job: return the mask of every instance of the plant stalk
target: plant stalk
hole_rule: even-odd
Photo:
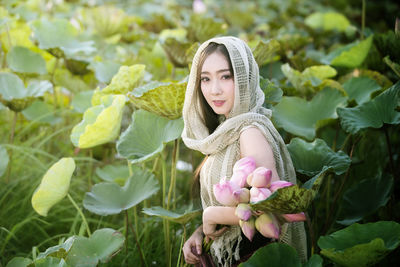
[[[12,145],[14,141],[15,129],[16,124],[17,120],[18,113],[17,112],[13,112],[14,114],[12,123],[11,128],[11,130],[9,138],[9,144],[11,144]],[[13,154],[13,150],[10,150],[9,153],[9,162],[7,168],[7,174],[6,183],[8,183],[10,178],[11,172],[12,160]]]
[[[386,141],[387,146],[389,155],[390,165],[391,171],[394,179],[396,179],[396,175],[394,165],[393,157],[390,144],[390,140],[387,128],[389,127],[386,125],[384,125],[383,130],[385,135]]]
[[[361,30],[361,34],[360,39],[363,40],[364,38],[365,23],[366,11],[366,0],[362,0],[362,17]]]
[[[89,237],[91,236],[91,232],[87,221],[82,211],[73,199],[69,193],[67,195],[69,199],[73,205],[77,210],[81,217],[86,227],[87,233]]]
[[[132,226],[132,225],[129,221],[128,211],[126,209],[125,212],[126,219],[134,236],[135,240],[139,253],[141,262],[141,266],[147,266],[146,262],[145,262],[143,253],[139,242],[138,237],[136,232]]]
[[[169,210],[170,206],[171,197],[172,195],[172,191],[174,191],[174,196],[175,194],[176,175],[176,165],[179,153],[178,154],[179,144],[179,140],[177,139],[174,140],[174,145],[172,157],[171,168],[171,176],[168,194],[167,203],[167,210]]]

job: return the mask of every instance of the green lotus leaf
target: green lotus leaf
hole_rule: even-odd
[[[7,267],[26,267],[33,263],[33,261],[32,260],[28,258],[19,257],[15,257],[9,261],[6,266]]]
[[[202,211],[200,210],[185,210],[182,212],[177,213],[177,212],[170,211],[158,206],[157,206],[149,208],[145,208],[143,209],[143,213],[147,214],[147,215],[160,217],[167,220],[177,223],[185,225],[187,223],[200,215],[201,215]]]
[[[26,89],[21,79],[17,75],[10,73],[6,73],[2,72],[4,73],[0,73],[0,101],[5,105],[14,111],[18,112],[24,109],[30,105],[37,97],[43,96],[45,92],[52,91],[52,84],[49,82],[44,80],[42,81],[31,81]]]
[[[59,68],[55,70],[54,77],[54,81],[55,85],[59,86],[64,87],[70,91],[76,93],[78,93],[82,91],[86,91],[91,90],[90,86],[84,82],[84,81],[81,76],[75,75],[74,75],[69,71],[66,69]]]
[[[306,91],[306,89],[311,87],[315,87],[321,84],[324,79],[330,78],[336,76],[337,73],[335,69],[327,65],[312,66],[307,68],[302,72],[300,73],[298,70],[292,69],[288,63],[281,66],[281,70],[291,83],[293,87],[300,91]]]
[[[292,247],[284,243],[280,243],[276,242],[263,247],[257,250],[247,261],[240,264],[239,267],[262,267],[266,266],[266,261],[268,261],[268,267],[280,267],[285,266],[298,267],[302,267],[301,262],[295,249]]]
[[[77,30],[68,20],[62,19],[56,19],[50,20],[43,18],[41,20],[37,20],[33,21],[30,25],[32,29],[34,34],[34,38],[38,41],[40,48],[47,50],[52,54],[57,57],[62,57],[66,56],[71,58],[75,58],[76,56],[89,55],[95,51],[93,44],[95,43],[92,41],[82,41],[78,40],[78,34]]]
[[[322,60],[323,63],[332,65],[333,66],[340,67],[355,68],[361,65],[368,54],[373,40],[373,36],[371,36],[366,39],[362,41],[356,41],[354,42],[339,48],[333,51],[324,58]]]
[[[358,104],[361,104],[371,99],[371,94],[381,89],[381,86],[374,80],[366,76],[362,76],[360,77],[354,77],[345,82],[343,85],[344,90],[346,91],[348,95],[350,100],[354,99]]]
[[[78,58],[80,59],[66,58],[65,57],[64,62],[67,69],[73,74],[78,75],[82,75],[87,74],[90,70],[87,68],[89,64],[89,58],[81,57]]]
[[[71,236],[73,237],[70,237],[66,240],[62,244],[51,247],[45,250],[47,251],[40,253],[37,257],[37,259],[40,259],[45,258],[50,256],[51,257],[60,258],[64,258],[66,257],[76,238],[76,236]]]
[[[360,220],[364,217],[374,212],[380,208],[386,205],[391,196],[393,185],[393,178],[389,177],[379,177],[372,179],[365,179],[355,184],[347,190],[344,194],[341,207],[342,208],[339,216],[337,222],[344,225],[349,225]]]
[[[396,73],[399,78],[400,78],[400,64],[399,64],[395,62],[391,61],[389,56],[385,56],[387,57],[384,57],[384,62],[392,69],[394,73]]]
[[[328,120],[337,118],[336,107],[345,106],[347,98],[338,90],[327,87],[315,95],[311,101],[306,101],[305,99],[297,97],[283,97],[281,101],[277,105],[273,107],[273,119],[276,126],[280,127],[293,134],[304,137],[309,140],[313,140],[315,138],[316,130],[322,126]]]
[[[384,123],[391,124],[396,124],[400,123],[400,112],[396,111],[397,106],[399,105],[400,93],[400,82],[397,83],[373,99],[358,106],[353,108],[338,108],[337,110],[340,120],[342,128],[347,132],[354,134],[365,128],[380,128]]]
[[[83,148],[88,148],[112,141],[119,136],[123,110],[125,103],[125,96],[121,95],[106,95],[101,98],[101,104],[90,108],[86,110],[83,116],[83,120],[73,128],[70,137],[72,142],[76,147]]]
[[[109,228],[97,229],[89,238],[77,236],[65,260],[69,266],[81,266],[92,267],[98,266],[98,262],[104,263],[108,262],[113,256],[119,252],[125,241],[125,237],[121,233]]]
[[[129,178],[130,174],[129,169],[127,165],[107,165],[102,168],[98,168],[96,169],[96,173],[102,180],[110,182],[115,182],[121,185],[125,184],[126,180]],[[137,172],[140,167],[135,165],[131,166],[133,173]]]
[[[343,266],[370,266],[376,264],[390,252],[398,247],[400,243],[400,224],[392,221],[380,221],[373,223],[361,224],[355,223],[348,227],[333,233],[327,236],[321,236],[318,241],[318,245],[321,249],[321,254],[336,263]]]
[[[262,41],[259,41],[253,51],[253,54],[258,66],[261,66],[274,61],[279,60],[279,55],[276,54],[280,51],[280,44],[276,39],[272,39],[266,42]]]
[[[264,79],[264,78],[260,76],[260,86],[263,91],[265,95],[265,104],[269,105],[269,107],[272,107],[272,105],[281,101],[283,94],[283,93],[282,89],[277,86],[272,82],[268,79]]]
[[[34,193],[31,200],[32,206],[37,213],[43,216],[47,216],[47,214],[51,207],[64,198],[68,193],[71,178],[73,173],[75,169],[75,163],[73,158],[63,158],[51,166],[43,177],[41,182],[39,186]]]
[[[94,71],[96,79],[101,82],[105,83],[109,83],[114,75],[116,75],[121,66],[120,64],[112,61],[104,61],[100,62],[98,61],[94,61],[93,63],[92,61],[89,67],[90,68]]]
[[[98,6],[86,11],[85,14],[89,21],[89,22],[94,28],[99,35],[103,37],[109,37],[122,32],[127,22],[127,18],[124,11],[112,5],[104,5],[102,6]]]
[[[185,55],[186,53],[187,64],[190,70],[192,62],[196,52],[200,46],[201,45],[197,42],[195,42],[189,47],[191,48],[187,49]]]
[[[190,43],[185,42],[181,42],[174,38],[170,37],[165,40],[165,41],[161,42],[161,45],[164,50],[165,51],[168,58],[176,67],[186,67],[188,62],[187,57],[186,51],[191,48],[192,44]]]
[[[92,105],[98,105],[102,96],[107,95],[114,94],[121,94],[125,95],[139,85],[144,75],[145,69],[145,65],[140,64],[136,64],[131,66],[121,66],[117,72],[112,79],[110,84],[101,91],[97,89],[96,90],[92,98]]]
[[[42,123],[47,123],[53,125],[54,125],[62,121],[62,118],[58,117],[54,115],[54,107],[51,105],[42,101],[38,100],[35,100],[29,107],[25,109],[21,112],[27,120]]]
[[[169,142],[180,137],[181,133],[183,130],[183,121],[181,118],[174,120],[169,120],[152,113],[142,110],[135,111],[132,116],[132,122],[126,131],[122,133],[117,143],[117,150],[120,155],[134,163],[148,160],[154,157],[163,150],[165,143]]]
[[[323,167],[331,167],[336,174],[339,175],[345,172],[348,168],[350,166],[351,160],[348,155],[341,151],[335,152],[326,144],[324,140],[316,138],[313,142],[309,143],[300,138],[295,138],[291,139],[290,144],[286,145],[289,151],[294,165],[297,172],[302,173],[306,175],[311,176],[315,175],[323,169]]]
[[[153,174],[146,170],[136,169],[132,176],[127,179],[125,185],[121,187],[115,183],[103,182],[105,183],[99,183],[93,186],[91,192],[86,192],[83,202],[84,207],[88,210],[99,215],[106,215],[117,214],[134,206],[156,193],[159,189],[158,183]]]
[[[303,266],[304,267],[323,267],[323,259],[320,255],[316,254],[313,254],[309,259]]]
[[[0,145],[0,157],[2,160],[0,162],[0,178],[4,174],[7,168],[9,161],[9,156],[6,149],[3,145]]]
[[[199,14],[192,14],[190,18],[190,23],[188,29],[188,38],[192,41],[196,41],[203,42],[215,36],[219,35],[223,35],[226,31],[226,25],[221,21],[211,17],[207,17],[203,15]]]
[[[281,188],[274,192],[271,196],[264,200],[250,205],[253,210],[260,210],[265,212],[269,212],[285,214],[290,214],[302,212],[306,211],[318,192],[323,179],[329,170],[329,168],[325,168],[309,181],[313,182],[308,184],[309,188],[301,187],[297,185],[293,185],[288,187]]]
[[[38,259],[34,261],[34,266],[37,267],[69,267],[63,258],[46,257],[48,258]]]
[[[29,26],[24,22],[22,20],[20,21],[16,21],[12,23],[8,23],[9,29],[10,30],[6,31],[5,30],[0,32],[0,40],[3,51],[7,53],[11,50],[13,46],[23,46],[28,48],[34,51],[34,47],[35,47],[34,43],[30,40],[31,30]],[[12,41],[12,43],[9,42],[10,38]]]
[[[305,22],[305,24],[314,29],[321,29],[325,31],[330,31],[335,30],[340,32],[344,32],[351,26],[350,22],[343,14],[336,12],[327,12],[323,13],[319,12],[316,12],[306,17]]]
[[[25,47],[19,46],[14,46],[11,50],[7,55],[7,62],[9,66],[13,71],[21,73],[26,73],[45,74],[47,73],[46,66],[46,62],[40,54],[36,53]]]
[[[89,90],[87,91],[82,91],[75,95],[74,96],[72,100],[71,105],[74,109],[75,110],[80,113],[84,113],[87,109],[91,107],[91,100],[94,93],[94,90]]]
[[[127,94],[131,102],[137,107],[154,113],[167,118],[172,119],[176,119],[181,117],[187,82],[180,82],[176,83],[172,82],[163,83],[154,81],[142,86],[135,89],[131,92]]]

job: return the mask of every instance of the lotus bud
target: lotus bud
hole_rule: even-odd
[[[271,195],[271,191],[267,188],[262,188],[252,187],[250,190],[250,203],[255,203],[266,199]]]
[[[233,192],[233,194],[236,199],[239,203],[249,203],[250,197],[250,190],[246,188],[240,188],[240,189]]]
[[[247,181],[247,176],[246,172],[242,171],[238,171],[234,172],[231,178],[231,181],[235,183],[241,187],[243,187],[242,188],[247,186],[246,179]]]
[[[251,242],[255,234],[256,229],[255,228],[255,222],[254,217],[251,217],[248,221],[239,220],[239,224],[241,228],[244,235],[245,235]]]
[[[274,215],[270,213],[265,213],[261,215],[255,220],[255,226],[258,231],[264,236],[268,238],[271,238],[278,239],[280,234],[280,230],[279,225]]]
[[[291,214],[281,214],[282,217],[288,222],[295,222],[306,221],[306,217],[304,213],[305,212],[299,212],[301,213]]]
[[[278,189],[285,187],[292,186],[293,184],[289,182],[285,181],[283,181],[279,180],[279,181],[272,182],[270,186],[270,189],[272,193],[276,191]]]
[[[254,187],[263,188],[267,188],[270,186],[271,182],[272,172],[271,170],[264,167],[260,167],[256,169],[247,177],[247,182],[250,186]]]
[[[193,12],[198,14],[206,12],[206,6],[202,0],[194,0],[193,3]]]
[[[243,172],[246,177],[256,169],[256,164],[254,158],[250,157],[246,157],[242,158],[235,163],[233,167],[233,173],[238,172]]]
[[[241,203],[239,203],[235,210],[235,214],[240,220],[245,221],[249,220],[252,214],[252,210],[250,206],[247,204]]]
[[[223,205],[228,206],[235,206],[239,203],[236,196],[232,193],[234,192],[240,189],[240,188],[237,184],[230,181],[225,178],[222,178],[219,183],[214,185],[213,187],[213,191],[217,201]]]

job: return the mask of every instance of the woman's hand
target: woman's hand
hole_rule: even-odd
[[[196,248],[197,255],[201,255],[202,253],[202,248],[203,236],[202,226],[201,226],[195,230],[191,236],[185,243],[182,249],[183,250],[184,256],[186,263],[191,264],[195,264],[199,262],[199,258],[192,252],[192,247]]]

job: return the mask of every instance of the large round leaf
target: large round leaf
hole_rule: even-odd
[[[318,241],[318,246],[322,249],[321,254],[327,257],[334,262],[340,265],[347,266],[369,266],[377,263],[391,251],[397,248],[400,243],[400,224],[392,221],[381,221],[373,223],[361,224],[356,223],[346,228],[333,233],[327,236],[321,236]]]
[[[121,66],[121,65],[115,62],[111,61],[105,61],[101,62],[95,61],[90,63],[90,68],[93,70],[98,81],[105,83],[109,83],[114,75],[117,73]]]
[[[321,29],[325,31],[330,31],[335,30],[341,32],[343,32],[347,30],[351,25],[349,21],[343,14],[336,12],[326,12],[322,13],[320,12],[316,12],[312,14],[305,18],[305,24],[314,29]]]
[[[142,110],[135,111],[132,116],[132,122],[126,131],[121,134],[120,138],[117,142],[117,150],[119,154],[134,163],[151,159],[163,150],[165,143],[169,142],[180,137],[183,127],[183,121],[181,118],[174,120],[169,120],[149,112]]]
[[[338,175],[344,173],[350,165],[351,161],[348,155],[341,151],[335,152],[330,148],[327,145],[324,140],[320,139],[315,139],[313,142],[309,143],[300,138],[293,138],[287,146],[294,164],[296,171],[311,176],[315,175],[321,171],[325,167],[332,167],[333,171]]]
[[[130,177],[128,165],[106,165],[105,167],[96,169],[96,173],[102,180],[110,182],[115,182],[119,184],[125,184],[125,181]],[[136,172],[140,167],[136,165],[132,165],[134,166],[131,166],[133,172]]]
[[[177,212],[170,211],[158,206],[154,207],[148,208],[144,208],[143,211],[147,215],[160,217],[176,223],[183,224],[185,224],[197,217],[203,212],[200,210],[185,210],[182,212],[177,213]]]
[[[45,92],[52,91],[52,84],[49,82],[44,80],[42,81],[31,81],[26,89],[21,79],[17,75],[3,72],[4,73],[0,73],[0,101],[5,105],[14,111],[18,112],[24,109],[30,105],[37,97],[43,96]]]
[[[277,86],[273,83],[267,79],[265,79],[262,77],[260,77],[260,86],[264,93],[265,97],[265,104],[269,106],[270,107],[272,107],[272,105],[281,101],[283,94],[283,93],[282,89]]]
[[[359,77],[354,77],[345,82],[343,85],[344,90],[346,91],[349,97],[349,101],[354,99],[357,103],[357,104],[361,104],[371,99],[371,95],[372,93],[381,89],[381,86],[374,80],[366,76],[363,76]]]
[[[30,265],[33,261],[32,260],[28,258],[19,257],[15,257],[9,261],[6,266],[7,267],[26,267]]]
[[[34,261],[35,267],[68,267],[68,266],[64,259],[61,258],[47,257],[48,258],[38,259]]]
[[[67,255],[66,260],[67,264],[71,266],[80,266],[93,267],[97,266],[99,262],[104,263],[108,262],[121,248],[125,241],[125,237],[120,233],[112,229],[107,228],[103,228],[95,231],[90,238],[78,236],[75,240],[72,246]]]
[[[374,212],[381,207],[385,206],[391,196],[393,184],[393,178],[389,177],[378,177],[373,179],[365,179],[355,184],[344,193],[339,216],[337,222],[344,225],[349,225],[360,220],[364,217]]]
[[[186,88],[188,82],[181,82],[177,83],[169,82],[165,83],[157,82],[151,82],[143,86],[137,88],[128,94],[128,96],[133,104],[139,108],[146,110],[167,118],[172,119],[176,119],[182,116],[182,111]]]
[[[271,267],[280,267],[285,266],[298,267],[302,267],[301,262],[295,249],[292,247],[284,243],[273,243],[259,249],[251,256],[249,260],[239,265],[241,267],[262,267],[266,266]]]
[[[187,42],[181,42],[176,39],[172,37],[170,37],[161,42],[161,45],[166,53],[167,56],[170,61],[177,67],[185,67],[187,66],[189,61],[187,58],[187,50],[191,48],[192,44]]]
[[[260,210],[266,212],[280,213],[287,214],[292,214],[306,211],[318,192],[324,177],[328,171],[328,168],[324,168],[321,172],[314,177],[307,183],[307,187],[303,186],[302,188],[297,185],[293,185],[288,187],[281,188],[274,192],[271,196],[264,200],[250,205],[253,210]]]
[[[267,42],[262,41],[260,40],[257,44],[253,51],[253,54],[256,61],[259,66],[261,66],[274,61],[279,60],[279,55],[276,54],[280,51],[280,44],[277,40],[273,39],[272,39]]]
[[[226,29],[223,22],[219,20],[199,14],[192,14],[190,18],[190,23],[188,29],[188,36],[191,41],[196,41],[203,42],[217,35],[225,33]]]
[[[323,267],[323,259],[320,255],[316,254],[313,254],[309,259],[303,266],[304,267]]]
[[[34,193],[31,200],[32,206],[37,213],[43,216],[47,216],[47,214],[50,208],[65,197],[68,193],[71,178],[73,173],[75,169],[75,163],[73,158],[63,158],[51,166],[43,177],[41,182],[39,186]]]
[[[125,96],[121,95],[106,95],[101,98],[102,105],[92,107],[86,110],[83,116],[83,120],[73,128],[70,137],[72,142],[76,147],[83,148],[88,148],[112,141],[119,136],[123,110],[125,103]]]
[[[283,97],[280,103],[273,107],[273,118],[276,126],[280,127],[293,134],[304,137],[309,140],[313,140],[315,137],[316,130],[323,125],[325,120],[337,118],[336,108],[340,106],[344,106],[346,102],[346,97],[338,90],[327,87],[317,93],[311,101],[306,101],[305,99],[297,97]]]
[[[9,66],[13,71],[23,73],[47,74],[46,66],[46,62],[40,54],[36,53],[25,47],[18,46],[14,46],[11,50],[7,55],[7,62]]]
[[[399,104],[400,94],[400,82],[397,83],[372,100],[353,108],[338,108],[337,112],[338,112],[340,119],[342,128],[346,131],[355,134],[362,129],[371,127],[372,128],[380,128],[384,123],[391,124],[396,124],[400,123],[400,112],[395,111]]]
[[[54,125],[62,121],[62,118],[58,117],[54,115],[54,107],[51,105],[45,102],[38,100],[36,100],[27,108],[22,111],[22,113],[27,120],[32,121]]]
[[[70,237],[61,244],[49,248],[44,252],[40,253],[37,257],[37,259],[40,259],[48,257],[65,258],[67,255],[74,242],[77,237],[75,236],[71,236],[73,237]]]
[[[141,64],[136,64],[131,66],[121,66],[118,71],[113,77],[110,84],[102,90],[96,89],[96,90],[92,98],[92,105],[98,105],[100,102],[102,96],[107,95],[114,94],[114,95],[118,94],[125,95],[139,85],[143,78],[145,71],[145,66]]]
[[[101,215],[117,214],[134,206],[146,199],[158,191],[159,188],[157,182],[153,174],[145,170],[138,169],[126,182],[124,186],[122,187],[115,183],[100,183],[93,186],[91,192],[86,192],[83,204],[85,208],[94,213]]]
[[[355,68],[361,65],[361,64],[367,56],[371,46],[373,38],[372,35],[366,39],[360,42],[358,41],[354,42],[343,47],[338,48],[326,56],[322,61],[323,63],[328,64],[339,67]]]
[[[74,109],[75,110],[80,113],[84,113],[87,109],[91,107],[91,100],[94,92],[93,90],[89,90],[87,91],[82,91],[75,95],[74,96],[72,100],[71,105]]]
[[[48,49],[51,53],[57,57],[63,57],[66,55],[73,58],[77,55],[88,55],[95,51],[93,44],[95,43],[92,41],[82,41],[78,40],[78,32],[76,28],[67,20],[63,19],[56,19],[50,20],[43,18],[42,19],[31,22],[31,27],[34,33],[34,37],[39,43],[39,47],[42,49]]]

